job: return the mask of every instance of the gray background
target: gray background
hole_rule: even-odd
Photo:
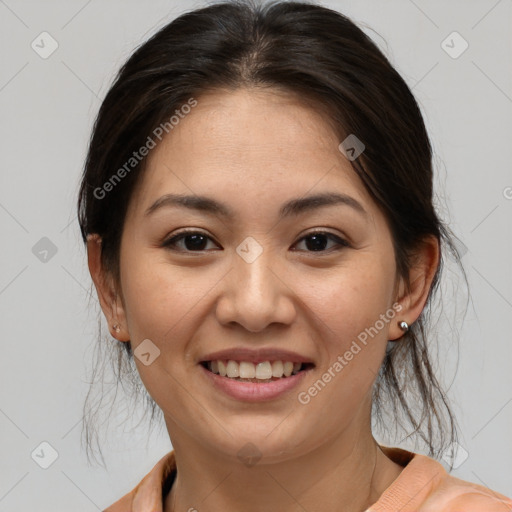
[[[94,298],[89,301],[90,278],[75,216],[76,193],[92,122],[115,72],[138,44],[181,12],[205,4],[200,2],[68,1],[0,1],[0,84],[1,142],[0,222],[2,242],[0,273],[0,303],[2,334],[0,425],[0,511],[101,510],[133,488],[171,446],[165,428],[148,435],[146,423],[112,423],[103,448],[108,470],[88,465],[80,442],[82,407],[88,385],[99,309]],[[435,150],[439,209],[461,239],[472,298],[463,327],[459,327],[463,301],[446,300],[446,318],[459,318],[458,324],[448,321],[440,329],[444,378],[461,427],[463,456],[454,474],[512,496],[512,403],[512,347],[509,323],[512,311],[512,179],[511,162],[512,88],[510,39],[512,4],[511,0],[435,1],[390,0],[384,1],[331,1],[322,3],[352,17],[376,41],[411,86],[423,110]],[[45,30],[59,43],[56,51],[44,60],[30,45]],[[35,449],[49,463],[50,450],[38,446],[46,440],[59,455],[49,469],[42,469],[31,456]],[[449,36],[456,30],[470,46],[455,59],[464,41]],[[39,242],[44,236],[51,240],[57,252],[41,253],[48,241]],[[458,282],[448,280],[444,286],[448,292],[459,289]],[[452,339],[457,328],[461,337],[459,353]]]

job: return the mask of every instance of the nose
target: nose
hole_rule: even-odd
[[[251,332],[260,332],[273,323],[290,325],[294,321],[296,314],[296,310],[292,283],[288,282],[289,278],[282,265],[278,265],[274,257],[265,250],[254,261],[250,262],[236,254],[234,258],[233,267],[223,280],[220,297],[217,303],[216,312],[218,321],[223,325],[238,324]]]

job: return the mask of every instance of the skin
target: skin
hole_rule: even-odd
[[[177,478],[163,510],[237,511],[241,510],[326,511],[362,511],[374,503],[404,469],[386,457],[371,434],[371,391],[389,341],[403,336],[397,320],[413,323],[421,313],[439,261],[438,241],[426,238],[410,273],[411,287],[408,292],[396,273],[392,239],[387,221],[337,146],[341,143],[321,115],[291,95],[268,90],[240,89],[231,92],[213,91],[198,97],[198,105],[151,151],[146,172],[129,205],[122,236],[120,257],[121,281],[117,290],[108,272],[101,267],[99,237],[92,235],[88,242],[89,268],[113,336],[123,342],[130,340],[134,349],[147,338],[160,349],[160,355],[148,367],[135,358],[143,384],[164,413],[166,425],[177,457]],[[316,364],[299,388],[276,400],[259,403],[243,403],[213,390],[198,363],[206,353],[234,347],[279,347],[305,355]],[[397,302],[403,309],[305,406],[297,400],[297,393],[308,389],[367,327],[371,326]],[[237,214],[232,220],[178,207],[163,208],[146,217],[144,211],[166,193],[207,195],[230,206]],[[367,216],[345,205],[333,205],[279,220],[276,213],[284,202],[318,192],[344,192],[362,204]],[[199,252],[189,239],[178,242],[175,252],[161,243],[182,228],[195,228],[209,237]],[[324,237],[324,252],[308,249],[306,235],[318,228],[348,241],[348,247]],[[235,250],[249,235],[259,242],[263,253],[249,264]],[[257,464],[247,467],[236,457],[239,450],[250,441],[262,455]],[[117,322],[120,332],[111,329]]]

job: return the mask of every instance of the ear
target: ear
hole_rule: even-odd
[[[103,269],[101,259],[102,246],[101,245],[101,237],[97,234],[89,234],[87,238],[88,265],[91,276],[95,286],[102,310],[106,318],[111,335],[120,341],[130,341],[126,320],[125,310],[121,298],[115,289],[112,277]],[[117,333],[113,326],[117,324],[121,329]]]
[[[409,273],[409,279],[410,283],[409,290],[407,290],[403,279],[400,279],[396,300],[400,304],[402,308],[396,315],[396,321],[389,330],[389,340],[395,340],[401,337],[404,333],[402,329],[398,326],[398,322],[405,321],[410,325],[414,323],[420,315],[424,307],[428,297],[434,276],[439,264],[440,255],[440,251],[438,239],[435,236],[431,235],[424,239],[420,246],[414,254]]]

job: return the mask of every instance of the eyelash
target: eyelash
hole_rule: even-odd
[[[196,230],[186,230],[180,232],[173,236],[163,241],[162,246],[172,251],[186,253],[200,253],[204,252],[203,250],[197,251],[175,249],[173,246],[178,242],[182,240],[189,235],[201,235],[211,240],[213,240],[207,234]],[[336,235],[327,231],[318,230],[310,232],[297,241],[297,243],[301,242],[309,237],[316,235],[325,235],[332,240],[333,240],[341,247],[319,251],[304,251],[316,254],[329,253],[334,250],[336,251],[346,247],[350,247],[350,244],[345,240]]]

